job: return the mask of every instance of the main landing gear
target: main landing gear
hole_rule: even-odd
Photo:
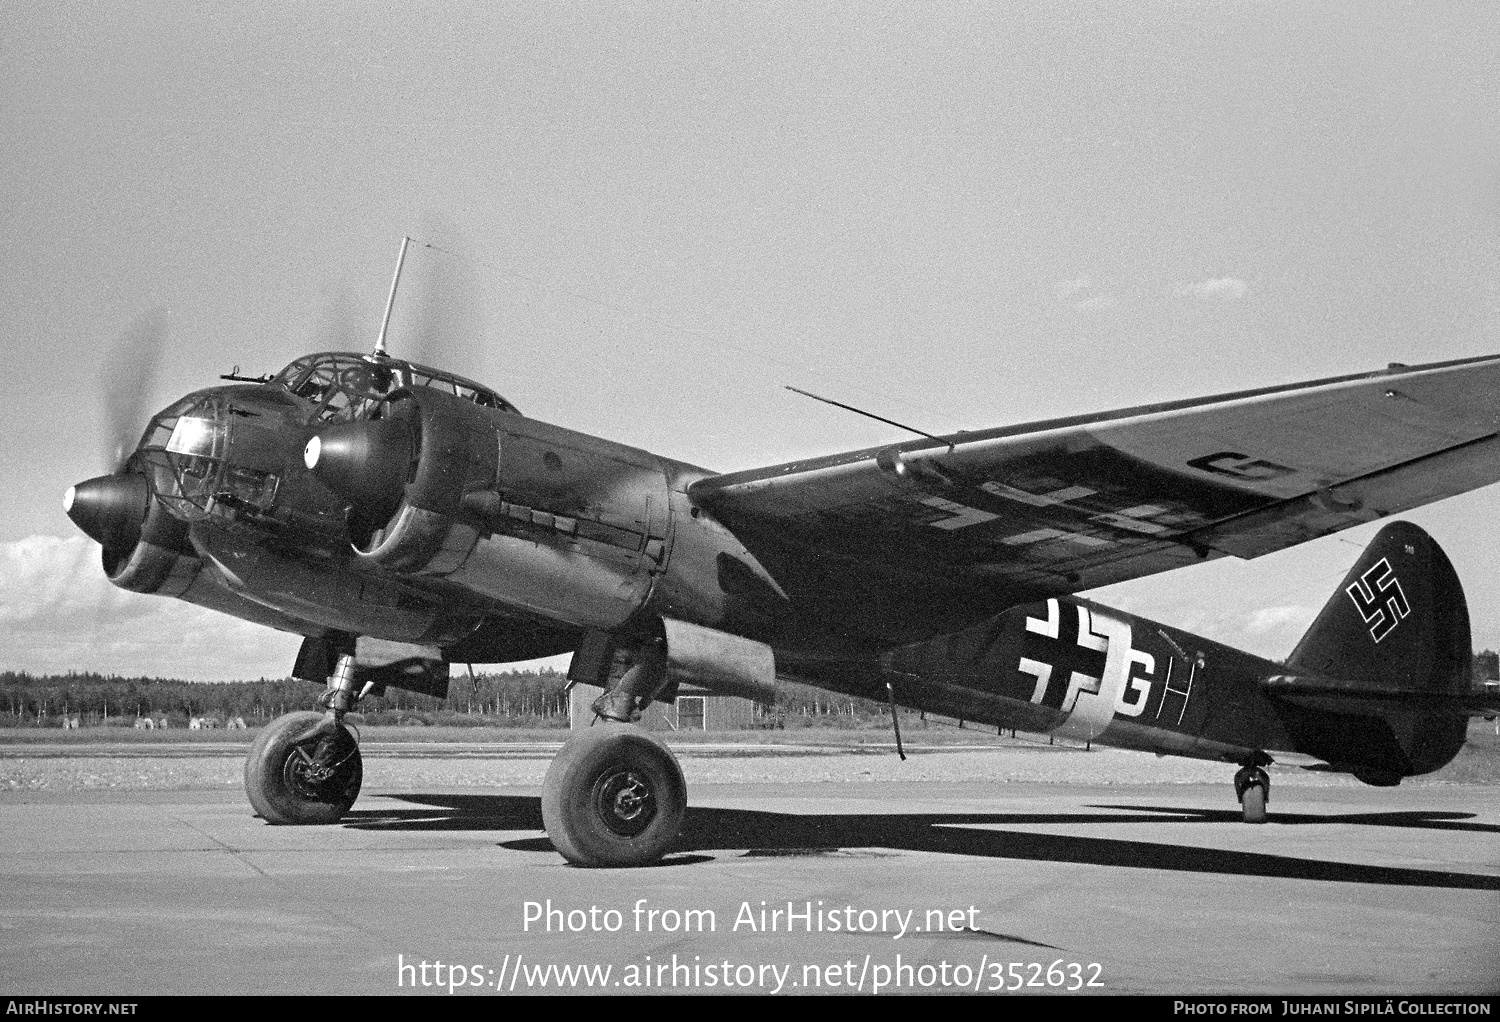
[[[1254,824],[1267,823],[1270,780],[1269,776],[1262,767],[1253,763],[1241,768],[1235,775],[1234,780],[1236,795],[1242,806],[1244,822]]]
[[[571,863],[592,867],[632,867],[649,865],[661,859],[677,840],[686,809],[686,781],[674,755],[661,740],[633,724],[666,683],[666,661],[660,643],[648,643],[636,652],[632,668],[594,704],[598,725],[575,732],[552,761],[543,783],[542,812],[545,828],[556,849]],[[255,740],[245,765],[245,789],[255,810],[270,824],[327,824],[337,822],[354,804],[362,782],[362,764],[357,740],[342,719],[364,693],[356,691],[354,657],[340,656],[321,702],[328,712],[301,711],[285,715],[269,724]]]
[[[541,804],[544,827],[555,848],[571,863],[591,867],[626,867],[650,865],[662,858],[676,841],[686,809],[686,783],[676,758],[660,739],[635,726],[607,722],[575,732],[551,763],[544,780]]]
[[[248,798],[258,814],[271,824],[328,824],[336,822],[351,808],[359,793],[362,781],[362,761],[357,743],[346,725],[330,719],[331,715],[312,711],[300,711],[284,715],[266,726],[253,744],[245,764],[245,782]]]
[[[617,683],[592,704],[596,724],[573,734],[551,763],[544,780],[542,799],[543,824],[556,849],[571,863],[590,867],[626,867],[651,865],[668,852],[676,840],[686,809],[686,783],[675,756],[660,739],[633,725],[647,705],[668,683],[665,651],[659,637],[643,644],[633,655],[633,663]]]
[[[358,694],[353,691],[354,663],[352,656],[340,656],[328,689],[320,699],[327,712],[298,711],[279,717],[264,728],[251,747],[244,770],[246,792],[255,811],[270,824],[308,825],[336,823],[353,806],[362,785],[362,762],[357,740],[343,721],[344,714],[357,702]]]

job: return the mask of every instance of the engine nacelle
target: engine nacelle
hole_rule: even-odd
[[[653,641],[647,638],[645,648],[652,649],[651,657],[664,659],[664,672],[654,698],[670,701],[680,684],[695,685],[715,692],[765,702],[773,702],[777,694],[774,650],[763,642],[672,618],[661,618],[652,625],[657,629]],[[574,653],[568,674],[571,681],[607,689],[640,658],[619,656],[618,638],[600,630],[587,633]]]
[[[353,653],[355,691],[363,691],[367,685],[372,695],[383,695],[388,685],[439,698],[447,698],[450,671],[448,664],[441,659],[440,649],[339,633],[306,638],[300,647],[292,673],[295,678],[324,684],[335,674],[339,656]]]
[[[777,694],[774,652],[768,644],[666,617],[662,622],[666,640],[668,683],[690,683],[722,694],[773,703]]]
[[[136,592],[174,597],[184,594],[196,579],[202,564],[189,540],[187,524],[174,516],[157,500],[152,499],[141,527],[139,541],[123,556],[114,556],[107,546],[103,554],[106,574],[115,585]]]
[[[355,564],[374,571],[443,579],[525,615],[574,628],[618,629],[643,607],[655,575],[665,568],[671,533],[665,466],[659,458],[634,449],[421,388],[393,393],[379,419],[329,426],[307,445],[306,464],[322,481],[349,501]]]

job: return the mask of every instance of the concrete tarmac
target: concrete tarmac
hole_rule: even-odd
[[[309,828],[270,827],[254,817],[240,790],[21,790],[0,793],[0,991],[19,995],[289,993],[327,994],[609,992],[994,992],[1323,994],[1500,993],[1500,788],[1472,785],[1274,788],[1270,825],[1241,824],[1227,780],[1225,784],[749,783],[694,785],[680,852],[649,870],[593,871],[567,867],[543,835],[535,785],[480,791],[467,787],[368,790],[341,825]]]

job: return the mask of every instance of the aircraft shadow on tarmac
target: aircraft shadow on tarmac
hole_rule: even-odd
[[[1043,834],[1004,829],[1024,825],[1084,825],[1131,823],[1188,824],[1238,822],[1239,812],[1142,806],[1100,806],[1109,812],[1046,813],[794,814],[722,808],[688,808],[677,850],[681,853],[745,849],[754,857],[834,855],[909,851],[1231,875],[1470,890],[1500,890],[1500,876],[1373,865],[1107,837]],[[358,829],[390,831],[481,830],[542,830],[540,798],[523,796],[406,794],[392,797],[433,808],[355,811],[347,815],[343,825]],[[1406,812],[1347,814],[1274,814],[1271,824],[1286,826],[1337,824],[1497,833],[1500,826],[1470,822],[1472,813]],[[551,842],[541,837],[503,841],[501,847],[521,851],[554,852]],[[709,857],[679,855],[667,859],[664,865],[689,865]]]

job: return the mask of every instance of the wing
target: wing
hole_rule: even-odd
[[[951,582],[1021,600],[1085,590],[1226,554],[1251,558],[1500,480],[1500,355],[1308,382],[929,439],[701,479],[688,494],[756,547],[795,548],[831,557],[842,565],[838,585],[870,593],[900,577],[928,586]]]

